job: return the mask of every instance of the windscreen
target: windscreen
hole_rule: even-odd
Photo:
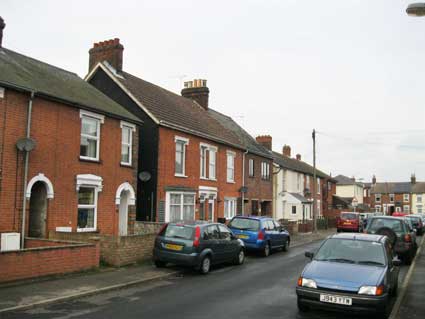
[[[369,232],[374,233],[379,229],[383,227],[391,228],[395,233],[400,234],[404,232],[404,231],[401,220],[395,219],[375,218],[374,220],[373,218],[368,228]]]
[[[361,240],[343,239],[333,239],[329,239],[321,246],[314,259],[318,261],[325,261],[347,263],[382,266],[386,264],[386,260],[383,246],[381,243]]]
[[[340,218],[343,219],[350,220],[354,220],[358,219],[357,215],[352,213],[341,213]]]
[[[192,238],[194,228],[192,227],[185,226],[181,225],[168,225],[164,235],[166,237],[173,238],[177,238],[191,240]]]
[[[259,230],[260,226],[260,224],[259,220],[256,220],[244,218],[234,218],[229,224],[228,226],[236,229],[243,230],[248,230],[255,231]]]

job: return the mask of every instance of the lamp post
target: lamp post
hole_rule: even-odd
[[[358,201],[356,197],[354,197],[352,201],[352,205],[354,209],[354,212],[356,212],[356,208],[358,205]]]
[[[410,3],[406,9],[406,13],[410,16],[419,17],[425,16],[425,3],[412,3],[411,5]]]

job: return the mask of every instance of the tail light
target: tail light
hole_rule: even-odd
[[[164,223],[157,234],[159,236],[160,236],[164,233],[166,228],[167,228],[168,224],[169,223],[165,223],[165,225]]]
[[[264,240],[264,234],[262,230],[261,229],[258,233],[258,235],[257,239],[260,240]]]
[[[404,241],[407,242],[411,242],[412,240],[412,238],[410,234],[406,234],[404,237]]]
[[[198,226],[196,226],[195,230],[195,234],[193,242],[193,247],[198,247],[200,243],[200,235],[201,237],[200,231],[200,227]]]

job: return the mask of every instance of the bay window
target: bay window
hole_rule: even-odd
[[[167,193],[167,198],[168,208],[167,206],[168,213],[166,219],[167,222],[172,222],[182,220],[195,220],[195,194],[189,193]]]

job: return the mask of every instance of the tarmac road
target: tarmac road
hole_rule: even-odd
[[[319,247],[320,241],[306,245],[292,248],[287,252],[277,252],[266,258],[253,255],[248,257],[244,266],[223,266],[214,268],[210,274],[203,276],[189,270],[184,271],[182,275],[171,279],[163,280],[122,290],[92,296],[81,299],[15,312],[1,314],[0,318],[51,318],[60,319],[83,318],[103,319],[108,318],[151,318],[155,319],[168,318],[202,318],[206,319],[229,318],[256,318],[324,318],[335,319],[343,317],[347,319],[360,317],[328,312],[312,311],[304,314],[298,313],[296,302],[295,286],[298,277],[304,266],[309,260],[303,256],[306,250],[311,251]],[[403,266],[400,271],[400,285],[409,267]]]

